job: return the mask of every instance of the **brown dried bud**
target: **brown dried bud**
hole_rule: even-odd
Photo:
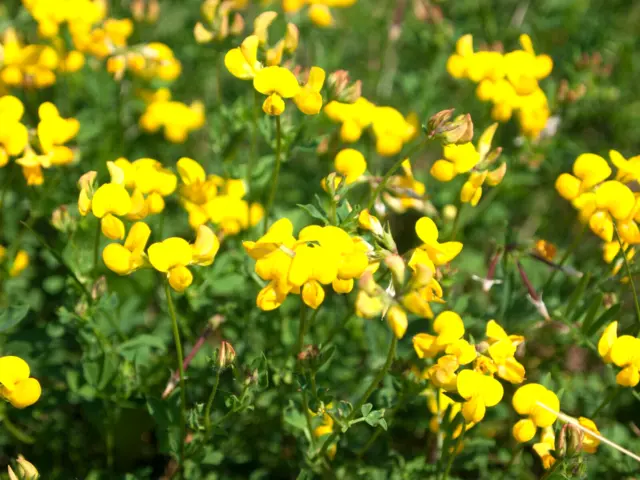
[[[74,228],[76,223],[69,213],[67,205],[61,205],[53,211],[51,219],[51,224],[58,230],[62,232],[69,232],[75,229]]]
[[[95,300],[104,295],[107,291],[107,281],[104,275],[98,278],[94,283],[92,287],[91,294],[92,298]]]
[[[448,128],[441,135],[444,144],[461,144],[470,142],[473,138],[473,123],[470,114],[457,116],[454,121],[448,124]]]
[[[329,74],[327,81],[327,85],[330,92],[330,97],[345,103],[354,103],[361,95],[361,81],[359,80],[352,83],[348,71],[344,70],[339,70]]]
[[[317,358],[320,352],[319,348],[315,345],[310,345],[305,346],[297,355],[298,360],[303,361],[308,361]]]
[[[438,134],[445,125],[450,119],[455,109],[448,109],[439,112],[430,117],[427,124],[426,132],[430,137]]]
[[[231,35],[236,36],[241,35],[245,27],[245,23],[243,17],[239,13],[235,13],[234,16],[233,20],[230,27],[230,31]]]
[[[137,21],[143,21],[145,14],[145,4],[144,0],[133,0],[131,4],[131,9],[132,17]]]
[[[234,363],[236,357],[236,353],[234,349],[230,343],[223,340],[218,350],[217,365],[220,369],[224,369],[230,366]]]
[[[149,0],[147,11],[146,21],[149,23],[154,23],[158,20],[160,13],[160,6],[158,0]]]

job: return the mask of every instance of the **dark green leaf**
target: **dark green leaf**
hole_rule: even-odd
[[[604,325],[607,324],[617,318],[621,308],[621,304],[615,304],[604,312],[594,321],[589,325],[585,326],[583,322],[583,330],[588,337],[592,336],[595,333]]]
[[[16,305],[12,305],[0,311],[0,333],[4,332],[14,327],[20,323],[26,316],[29,310],[29,306],[25,304],[18,304]]]

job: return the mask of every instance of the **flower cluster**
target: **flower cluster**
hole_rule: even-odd
[[[246,7],[247,1],[239,0],[205,0],[201,7],[201,12],[206,22],[206,27],[203,22],[197,22],[194,28],[194,37],[198,43],[207,43],[213,41],[223,41],[230,35],[236,36],[241,34],[244,29],[245,23],[243,17],[237,10],[241,10]]]
[[[231,74],[243,80],[252,80],[255,90],[267,96],[262,107],[265,114],[278,116],[285,111],[285,98],[292,98],[300,110],[307,115],[316,115],[322,107],[322,99],[321,92],[325,79],[325,73],[323,69],[314,66],[310,69],[306,83],[301,87],[296,77],[292,71],[284,67],[280,66],[284,53],[293,54],[297,48],[299,40],[299,33],[297,27],[291,23],[287,24],[286,35],[272,47],[268,49],[268,28],[278,14],[274,12],[264,12],[254,21],[254,34],[247,37],[240,46],[229,51],[225,56],[225,65]],[[258,50],[261,46],[266,49],[265,66],[258,59]]]
[[[535,139],[544,128],[550,115],[548,101],[538,82],[550,75],[554,61],[547,55],[536,55],[530,37],[525,34],[520,36],[521,49],[504,54],[497,51],[482,51],[474,52],[472,35],[468,34],[458,39],[455,53],[448,58],[447,71],[455,78],[467,78],[478,84],[476,94],[480,100],[493,102],[492,116],[495,121],[506,122],[517,112],[522,134]]]
[[[177,164],[177,169],[181,179],[179,190],[181,203],[189,215],[189,223],[195,229],[208,222],[218,225],[224,235],[234,235],[241,231],[257,224],[264,217],[264,209],[259,203],[249,203],[243,198],[246,193],[246,186],[243,180],[235,179],[225,179],[216,175],[207,175],[201,165],[193,159],[182,157]]]
[[[0,168],[7,164],[10,156],[19,157],[14,161],[22,167],[23,175],[28,185],[41,185],[44,181],[44,175],[42,169],[71,164],[74,159],[74,153],[72,149],[64,145],[76,136],[80,126],[78,121],[73,118],[66,119],[61,117],[57,109],[52,103],[48,102],[41,104],[38,110],[39,120],[33,139],[30,139],[30,132],[22,122],[24,107],[20,100],[12,96],[2,96],[0,100],[0,122],[2,126],[0,133]]]
[[[357,142],[366,128],[370,126],[375,138],[377,154],[384,156],[392,156],[398,154],[406,143],[412,140],[419,132],[417,121],[411,117],[404,117],[398,110],[388,106],[377,106],[364,97],[360,97],[352,103],[342,103],[334,99],[325,106],[324,113],[333,121],[341,124],[340,133],[341,140],[347,143]]]
[[[616,381],[620,386],[635,387],[640,381],[640,339],[629,335],[617,336],[617,330],[618,322],[614,321],[606,327],[598,343],[598,352],[605,363],[612,363],[621,368],[616,377]]]
[[[179,237],[171,237],[159,242],[154,243],[144,252],[151,233],[150,228],[143,222],[136,222],[131,228],[123,245],[112,243],[106,246],[102,253],[102,257],[105,264],[109,269],[120,275],[128,275],[141,268],[150,266],[159,272],[165,274],[170,286],[177,292],[182,292],[193,283],[193,275],[187,267],[191,265],[206,266],[212,264],[220,245],[218,239],[212,230],[202,224],[198,229],[195,241],[191,244]]]
[[[608,180],[612,174],[612,168],[604,158],[595,154],[588,153],[579,155],[573,165],[573,174],[563,173],[556,180],[555,187],[559,194],[571,203],[578,210],[581,222],[587,223],[592,231],[604,241],[604,258],[607,263],[612,263],[622,248],[629,261],[634,256],[635,250],[630,246],[640,243],[640,229],[638,225],[640,218],[640,199],[627,184],[640,179],[640,155],[627,160],[617,151],[611,150],[609,154],[612,164],[618,169],[614,180]],[[614,270],[616,274],[622,263],[621,258]],[[614,235],[615,231],[623,242],[618,242]]]
[[[466,181],[463,185],[460,194],[461,203],[468,203],[475,207],[481,198],[484,184],[495,186],[501,183],[506,173],[506,162],[492,170],[488,169],[497,160],[501,153],[501,147],[491,150],[492,141],[498,124],[494,123],[481,134],[477,147],[470,142],[445,144],[443,148],[443,158],[436,161],[432,166],[430,172],[433,177],[442,182],[448,182],[454,179],[458,174],[469,173]]]
[[[171,92],[167,89],[161,89],[150,96],[149,101],[144,112],[140,118],[139,123],[142,129],[150,133],[154,133],[162,129],[166,139],[173,143],[184,143],[187,137],[190,132],[201,128],[205,122],[204,106],[201,102],[196,101],[188,105],[178,101],[171,100]]]
[[[285,12],[291,14],[300,11],[305,5],[309,5],[307,13],[310,20],[317,26],[323,28],[331,27],[334,23],[334,19],[330,11],[330,7],[345,8],[353,5],[357,0],[282,0],[282,7]]]
[[[371,272],[362,277],[356,303],[356,311],[359,316],[366,318],[375,318],[384,313],[391,328],[397,338],[403,338],[408,326],[408,312],[423,318],[434,318],[430,303],[441,303],[443,295],[442,287],[435,278],[436,267],[448,263],[460,253],[463,245],[459,242],[438,242],[439,233],[433,220],[427,217],[421,218],[416,224],[416,231],[419,237],[424,243],[414,251],[406,266],[403,259],[396,254],[390,254],[385,248],[395,249],[395,245],[390,245],[389,235],[383,229],[379,221],[365,210],[360,214],[359,221],[361,227],[372,232],[376,241],[381,247],[378,255],[382,257],[392,276],[392,282],[387,290],[376,283]],[[407,279],[407,270],[412,272]]]
[[[337,227],[329,226],[322,227],[313,225],[302,228],[297,239],[293,234],[293,226],[290,220],[283,218],[274,223],[263,237],[256,241],[244,241],[243,245],[248,254],[256,260],[255,271],[264,280],[270,282],[258,293],[257,306],[266,311],[278,308],[290,293],[299,294],[305,304],[314,309],[318,308],[324,300],[325,296],[323,285],[332,285],[333,290],[338,293],[348,293],[353,289],[354,280],[361,276],[369,264],[368,253],[372,247],[359,237],[352,237],[345,231]]]
[[[4,356],[0,358],[0,398],[4,399],[13,405],[14,407],[22,409],[32,405],[40,398],[41,392],[41,387],[39,382],[34,378],[30,377],[30,369],[28,364],[21,358],[14,356]]]
[[[177,178],[175,174],[163,167],[161,163],[154,159],[144,158],[131,162],[124,158],[120,158],[113,162],[107,162],[111,181],[96,188],[95,181],[97,172],[89,172],[81,177],[78,183],[80,191],[78,202],[79,213],[84,216],[90,212],[97,218],[101,220],[101,228],[104,235],[113,240],[122,240],[125,235],[125,225],[119,217],[125,217],[130,220],[141,220],[152,214],[160,213],[165,209],[165,198],[176,190]]]

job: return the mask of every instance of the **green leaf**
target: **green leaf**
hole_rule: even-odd
[[[602,303],[605,294],[600,293],[591,299],[587,306],[586,311],[584,318],[582,322],[582,331],[587,332],[591,324],[594,320],[597,313]],[[575,319],[578,320],[579,316]]]
[[[0,333],[4,332],[14,327],[20,323],[26,316],[28,312],[30,307],[25,304],[19,304],[15,305],[12,305],[4,309],[0,313]]]
[[[367,403],[363,405],[362,404],[361,411],[363,417],[367,417],[372,410],[373,409],[373,405],[371,403]]]
[[[307,212],[311,217],[322,222],[326,225],[330,223],[324,214],[315,206],[311,204],[298,204],[297,206],[301,208]]]
[[[613,321],[618,315],[621,309],[621,304],[615,304],[604,312],[594,321],[589,325],[585,326],[583,322],[583,332],[589,337],[598,331],[600,327]]]
[[[123,353],[127,351],[136,350],[143,348],[156,348],[161,350],[162,352],[166,351],[166,346],[162,339],[161,339],[156,336],[146,334],[142,334],[135,337],[122,343],[119,347],[120,352]]]
[[[289,405],[285,408],[283,416],[285,422],[297,429],[302,430],[307,430],[306,418],[304,414],[298,411],[292,401],[290,401]]]
[[[589,272],[584,276],[583,276],[571,295],[567,303],[567,306],[565,312],[565,318],[571,318],[576,307],[579,301],[582,297],[591,277],[591,273]]]

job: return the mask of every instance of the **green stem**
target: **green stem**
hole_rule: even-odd
[[[388,371],[394,359],[398,339],[392,332],[392,338],[385,363],[373,380],[364,394],[358,401],[350,414],[344,422],[347,426],[356,416],[360,414],[361,408],[375,390]],[[323,458],[329,446],[335,441],[339,434],[338,432],[333,432],[327,439],[322,446],[318,455]]]
[[[315,449],[315,439],[313,433],[312,420],[310,411],[308,406],[308,402],[306,389],[302,388],[302,398],[303,408],[306,420],[308,431],[309,429],[311,447]]]
[[[43,247],[50,252],[59,263],[68,271],[72,278],[75,282],[80,288],[85,296],[89,304],[93,303],[93,299],[90,292],[87,287],[83,284],[75,273],[67,264],[61,254],[54,250],[39,234],[35,232],[31,226],[26,223],[22,222],[25,227],[32,233]]]
[[[455,217],[452,229],[451,238],[450,240],[453,241],[456,239],[457,233],[460,226],[460,219],[463,211],[465,207],[466,203],[461,203],[457,211],[456,217]]]
[[[184,476],[185,441],[186,433],[186,397],[184,373],[183,362],[183,352],[178,324],[174,306],[172,299],[170,284],[165,280],[165,291],[168,309],[171,317],[173,333],[175,344],[178,366],[180,388],[181,404],[180,412],[181,414],[181,426],[179,469],[182,478]]]
[[[264,233],[266,233],[269,225],[269,217],[275,197],[278,184],[278,181],[281,164],[281,148],[282,140],[280,116],[275,116],[276,130],[275,167],[274,168],[271,183],[271,188],[266,205],[265,204],[263,227]]]
[[[548,279],[540,291],[541,294],[545,292],[546,290],[551,284],[556,274],[561,268],[571,255],[581,243],[583,237],[587,229],[585,223],[581,230],[574,240],[574,241],[565,252],[565,253],[561,259],[557,264],[558,268],[553,269]]]
[[[367,209],[370,210],[375,206],[375,202],[378,197],[384,190],[388,181],[395,171],[400,167],[404,160],[408,158],[418,151],[425,143],[425,141],[414,144],[413,146],[406,154],[401,152],[399,158],[391,168],[387,171],[374,191],[371,197],[367,206]]]
[[[247,191],[248,208],[247,213],[247,229],[251,228],[251,203],[253,200],[251,186],[251,181],[257,149],[258,131],[258,115],[259,101],[258,92],[254,90],[254,104],[252,108],[252,131],[250,149],[250,153],[247,165],[247,169],[245,175],[245,180]]]
[[[463,428],[461,433],[458,438],[457,438],[452,452],[450,452],[449,456],[445,470],[443,474],[443,480],[447,480],[453,464],[454,459],[456,458],[458,449],[462,442],[465,434],[466,430],[463,423]]]
[[[600,404],[589,418],[593,419],[612,401],[617,397],[621,390],[622,389],[616,388],[614,388],[609,394]]]
[[[307,315],[307,308],[304,302],[301,302],[300,317],[299,328],[297,340],[295,347],[294,354],[297,355],[301,352],[305,334],[306,333]]]
[[[23,443],[30,444],[35,444],[35,439],[25,433],[11,422],[5,413],[0,419],[4,425],[7,431],[12,435],[19,441]]]
[[[623,246],[623,243],[616,226],[614,224],[614,231],[619,244],[628,278],[631,286],[635,306],[637,321],[640,326],[640,305],[637,292],[629,264],[626,253]]]
[[[204,419],[205,425],[205,432],[208,434],[211,428],[211,417],[210,419],[211,410],[217,391],[220,379],[221,369],[217,367],[216,374],[213,387],[207,402],[205,410],[205,415]]]

